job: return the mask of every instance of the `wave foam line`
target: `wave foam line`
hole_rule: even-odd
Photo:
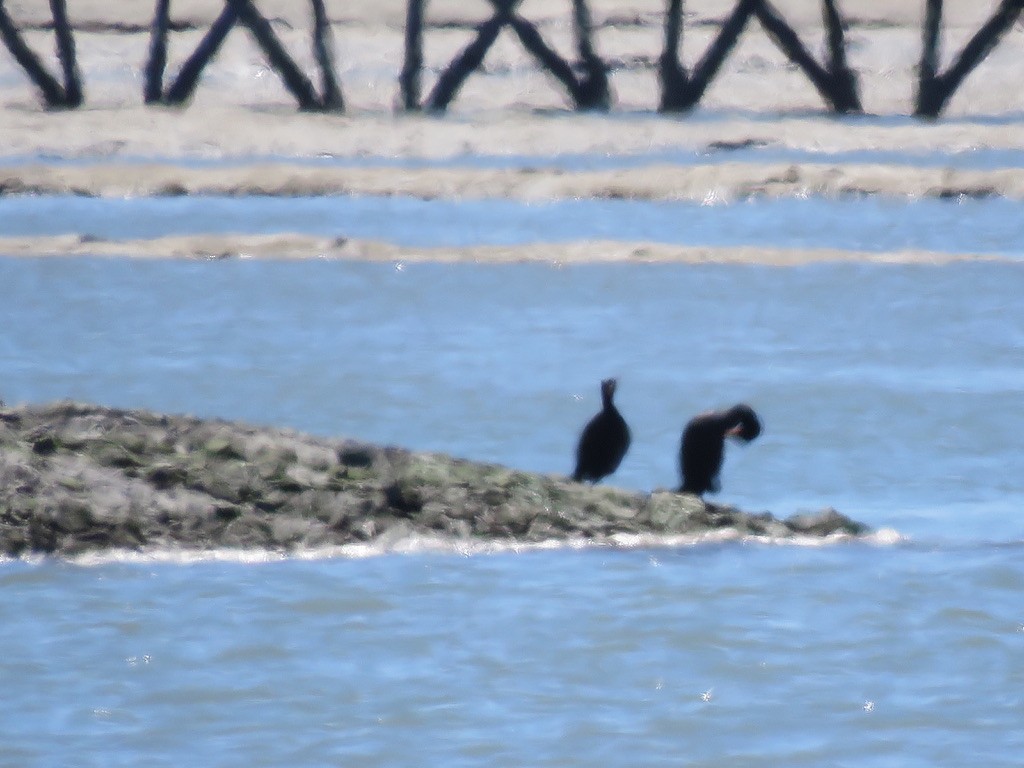
[[[198,550],[171,548],[136,550],[114,549],[101,552],[90,552],[65,560],[77,566],[92,567],[114,564],[156,564],[187,565],[212,562],[251,565],[282,562],[289,560],[364,559],[395,555],[446,554],[468,557],[510,553],[607,548],[630,550],[657,549],[681,549],[728,543],[736,543],[785,547],[827,547],[854,542],[884,547],[898,546],[908,539],[895,529],[887,528],[859,537],[842,534],[827,536],[772,537],[743,535],[736,530],[724,529],[698,534],[615,534],[606,539],[568,538],[529,543],[505,540],[472,540],[420,535],[381,538],[375,541],[286,551],[223,548]],[[0,564],[19,562],[40,565],[55,560],[36,554],[19,558],[0,558]]]

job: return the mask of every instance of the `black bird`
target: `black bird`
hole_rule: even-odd
[[[750,406],[740,403],[727,410],[703,413],[693,418],[686,426],[683,432],[679,456],[682,484],[680,491],[702,496],[707,492],[717,493],[720,489],[719,474],[723,461],[725,437],[736,437],[748,443],[761,433],[762,428],[759,418]]]
[[[625,421],[613,403],[613,398],[617,384],[616,379],[606,379],[601,382],[601,390],[603,405],[602,410],[589,421],[581,434],[577,449],[577,461],[573,479],[577,481],[588,481],[595,483],[616,470],[627,451],[631,440],[630,431]]]

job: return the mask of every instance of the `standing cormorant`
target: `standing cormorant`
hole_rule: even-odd
[[[719,474],[723,461],[725,437],[736,437],[748,443],[761,433],[762,427],[757,415],[749,405],[739,404],[727,410],[703,413],[693,418],[686,426],[683,432],[679,457],[682,480],[680,491],[702,496],[707,492],[717,493],[720,489]]]
[[[595,483],[616,471],[630,444],[631,438],[629,429],[625,421],[613,403],[613,398],[617,384],[616,379],[606,379],[601,382],[601,390],[603,405],[602,410],[589,421],[581,434],[577,449],[577,461],[573,479],[577,481],[588,481]]]

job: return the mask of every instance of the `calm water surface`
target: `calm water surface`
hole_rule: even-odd
[[[884,164],[976,170],[992,170],[1004,168],[1024,168],[1024,150],[1015,148],[979,147],[954,151],[918,151],[865,149],[837,151],[788,147],[754,139],[748,144],[712,144],[702,149],[670,148],[632,153],[566,153],[553,155],[487,154],[468,154],[439,158],[413,158],[401,156],[336,156],[327,154],[301,158],[270,155],[259,157],[162,157],[125,155],[70,157],[55,155],[18,155],[0,156],[0,167],[16,167],[28,165],[108,165],[116,162],[130,165],[158,163],[196,167],[226,167],[264,163],[281,163],[333,167],[459,168],[556,168],[573,172],[632,168],[668,164],[685,167],[720,162],[765,163]]]
[[[977,548],[952,552],[861,546],[803,549],[729,545],[682,550],[549,552],[470,557],[413,555],[279,564],[111,565],[94,567],[6,565],[0,572],[4,594],[0,670],[5,681],[0,723],[5,765],[156,766],[434,765],[895,766],[1020,765],[1024,641],[1021,624],[1022,552]]]
[[[70,196],[26,196],[0,199],[0,235],[19,236],[78,233],[101,238],[143,238],[200,233],[238,233],[261,234],[288,232],[388,241],[412,247],[526,244],[593,239],[712,246],[767,245],[792,248],[832,248],[876,252],[911,249],[950,253],[1024,255],[1024,202],[1001,198],[952,200],[930,199],[903,201],[873,197],[756,199],[732,204],[702,205],[693,203],[586,199],[534,204],[505,200],[424,200],[402,197],[209,197],[195,196],[113,199]]]
[[[676,483],[675,454],[683,421],[700,410],[747,400],[764,416],[765,434],[750,447],[729,447],[721,499],[782,514],[829,505],[906,537],[898,543],[802,547],[733,542],[674,548],[569,550],[463,555],[442,552],[277,562],[0,563],[0,744],[0,765],[544,766],[909,766],[1018,765],[1024,744],[1024,482],[1022,378],[1024,268],[1013,262],[935,267],[849,264],[799,267],[640,265],[463,265],[0,259],[0,396],[10,403],[67,397],[254,421],[436,450],[548,472],[568,472],[577,431],[598,406],[598,379],[618,374],[620,407],[634,429],[634,445],[614,482],[639,490]]]
[[[89,259],[0,260],[0,295],[4,316],[0,361],[4,399],[13,402],[74,398],[290,426],[326,435],[346,435],[550,472],[568,472],[578,430],[599,406],[598,381],[611,374],[620,377],[619,404],[636,437],[615,481],[642,490],[677,483],[675,456],[683,423],[698,411],[744,401],[754,404],[767,425],[763,440],[731,451],[724,484],[730,501],[781,511],[830,504],[914,534],[931,530],[915,517],[959,504],[991,506],[997,520],[1023,499],[1020,351],[1024,345],[1024,266],[1011,262],[940,266],[840,264],[787,268],[710,265],[592,265],[560,268],[541,264],[482,265],[140,261]],[[1015,513],[1006,517],[1007,533],[1024,533]],[[976,511],[956,535],[978,522]]]

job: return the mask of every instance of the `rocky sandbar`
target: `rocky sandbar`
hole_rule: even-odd
[[[11,556],[41,554],[68,557],[104,550],[185,550],[254,549],[285,553],[368,542],[389,543],[420,536],[465,543],[539,544],[552,541],[623,542],[631,535],[698,536],[717,531],[776,539],[810,536],[863,536],[868,528],[832,510],[781,520],[768,513],[753,514],[704,502],[693,496],[664,491],[647,494],[576,484],[565,478],[350,440],[318,438],[287,430],[71,402],[0,409],[0,554]]]

